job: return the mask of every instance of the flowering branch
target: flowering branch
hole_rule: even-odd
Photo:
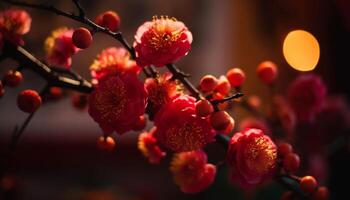
[[[79,11],[79,15],[76,15],[72,13],[65,12],[54,7],[53,6],[37,4],[29,3],[24,1],[20,1],[4,0],[4,2],[14,5],[42,10],[48,11],[68,18],[74,20],[91,27],[93,30],[93,32],[101,32],[106,34],[114,38],[120,42],[130,53],[133,59],[134,57],[135,59],[135,53],[133,48],[125,39],[122,35],[121,32],[114,32],[105,27],[99,25],[95,23],[84,15],[85,11],[77,0],[73,0],[74,3],[77,7]]]

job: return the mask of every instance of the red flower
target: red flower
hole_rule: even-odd
[[[293,110],[290,106],[286,99],[282,96],[278,95],[273,98],[273,102],[276,109],[275,108],[278,117],[283,127],[289,136],[293,136],[290,134],[292,134],[296,125],[296,116]]]
[[[152,21],[146,22],[138,28],[135,38],[134,46],[136,53],[136,59],[137,63],[141,66],[154,65],[158,67],[161,67],[167,64],[172,63],[176,61],[182,57],[187,54],[190,49],[192,41],[192,34],[183,23],[173,18],[163,17],[163,16],[159,19],[155,17]]]
[[[106,49],[105,49],[99,54],[90,67],[91,74],[94,79],[99,80],[105,77],[106,76],[111,76],[119,74],[126,72],[132,72],[136,74],[140,72],[141,68],[137,66],[136,62],[132,60],[131,61],[130,54],[124,48],[110,47]]]
[[[0,48],[1,48],[3,44],[3,40],[5,39],[11,42],[16,45],[23,45],[23,41],[20,37],[28,32],[29,32],[31,24],[31,18],[27,12],[23,10],[15,9],[10,9],[2,12],[0,12]]]
[[[196,193],[201,191],[209,187],[214,181],[216,173],[216,166],[207,163],[207,156],[205,152],[201,151],[182,152],[175,155],[171,163],[170,169],[173,174],[175,183],[180,186],[181,191],[187,193]]]
[[[148,157],[149,162],[152,164],[158,164],[163,157],[165,157],[166,153],[160,149],[159,145],[158,147],[157,140],[154,136],[155,133],[157,129],[155,128],[157,127],[153,127],[149,132],[144,132],[139,135],[138,142],[138,148],[147,159]]]
[[[155,125],[158,129],[155,135],[161,144],[170,149],[176,152],[188,151],[197,150],[203,148],[205,145],[213,140],[214,133],[207,119],[196,116],[195,111],[195,98],[191,97],[187,95],[183,95],[173,99],[165,105],[162,108],[155,117]]]
[[[236,183],[243,187],[251,187],[255,185],[259,184],[273,176],[277,166],[277,150],[276,146],[269,137],[265,135],[261,130],[257,129],[249,129],[235,134],[231,139],[229,144],[229,148],[227,154],[227,161],[231,169],[231,176],[230,178],[233,183]]]
[[[110,134],[115,130],[119,135],[132,129],[133,125],[138,122],[140,116],[144,114],[147,100],[147,93],[142,83],[137,78],[135,74],[131,73],[125,73],[120,75],[108,77],[100,81],[100,83],[92,93],[89,98],[89,114],[100,126],[104,130],[105,134]]]
[[[172,76],[172,74],[168,72],[163,74],[156,78],[147,78],[145,81],[145,86],[148,92],[148,95],[150,104],[148,104],[151,110],[151,114],[153,115],[157,113],[161,108],[161,107],[167,103],[178,94],[177,90],[177,86],[175,81],[171,80]]]
[[[289,101],[291,106],[294,110],[297,116],[298,120],[303,121],[313,121],[314,117],[321,109],[324,102],[327,91],[327,89],[320,76],[312,74],[306,74],[298,77],[293,81],[289,89]]]
[[[46,57],[47,61],[50,65],[54,65],[61,66],[67,68],[71,66],[71,56],[78,52],[79,49],[74,45],[72,41],[73,29],[61,28],[58,29],[54,30],[51,35],[46,39],[45,43]]]

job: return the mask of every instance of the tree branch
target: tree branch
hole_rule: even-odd
[[[172,73],[174,78],[178,80],[188,89],[192,96],[193,96],[198,99],[202,99],[203,98],[199,91],[198,91],[192,83],[188,80],[186,75],[181,71],[173,64],[167,64],[166,66],[168,70]]]
[[[13,45],[6,42],[3,48],[3,52],[9,57],[13,59],[18,61],[20,65],[32,70],[38,74],[47,81],[50,86],[54,86],[73,90],[84,93],[90,93],[93,91],[93,87],[91,83],[85,79],[79,80],[74,79],[58,75],[56,72],[36,58],[22,47]]]

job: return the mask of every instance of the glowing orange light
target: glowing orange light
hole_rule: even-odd
[[[310,33],[306,31],[302,30],[294,30],[289,33],[286,37],[283,44],[283,53],[286,60],[289,65],[293,68],[299,71],[309,71],[313,70],[316,66],[318,62],[320,55],[320,49],[319,44],[316,38]]]

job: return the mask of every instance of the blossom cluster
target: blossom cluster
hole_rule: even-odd
[[[226,74],[218,77],[209,74],[202,77],[197,88],[190,88],[199,94],[194,95],[186,91],[186,85],[177,77],[185,74],[170,72],[159,73],[158,69],[171,65],[188,54],[193,40],[192,34],[182,21],[162,15],[144,23],[137,30],[134,39],[133,48],[128,49],[114,46],[103,49],[91,63],[89,68],[94,89],[88,97],[72,100],[76,107],[84,108],[87,103],[89,116],[100,126],[103,135],[98,140],[98,145],[101,149],[109,151],[116,147],[112,137],[113,133],[121,135],[131,131],[144,131],[139,135],[137,146],[140,151],[151,164],[159,164],[165,156],[173,154],[170,166],[174,181],[184,193],[196,193],[204,190],[214,183],[217,169],[216,165],[209,163],[205,149],[208,144],[224,138],[229,138],[225,161],[229,168],[229,180],[234,184],[244,188],[254,187],[274,178],[276,174],[284,174],[294,172],[299,169],[300,159],[289,143],[279,141],[275,144],[276,128],[271,126],[277,123],[286,134],[286,138],[294,142],[298,125],[308,123],[321,127],[326,120],[328,124],[333,120],[326,116],[334,116],[338,121],[332,125],[336,127],[349,128],[349,109],[341,98],[327,98],[327,88],[321,77],[315,74],[301,74],[291,84],[286,98],[282,95],[274,95],[271,110],[267,118],[260,112],[261,100],[255,96],[249,96],[242,100],[235,100],[234,95],[242,91],[246,76],[243,69],[235,67],[228,70]],[[45,40],[46,62],[52,66],[62,67],[69,71],[71,67],[73,55],[90,46],[93,41],[94,30],[81,27],[76,29],[68,28],[58,28]],[[23,45],[22,36],[30,30],[31,17],[24,11],[11,9],[0,13],[0,48],[7,42],[17,45]],[[18,106],[23,112],[34,113],[39,107],[42,100],[37,92],[27,89],[18,96]],[[256,74],[265,85],[273,86],[278,78],[278,66],[270,61],[264,61],[257,66]],[[117,13],[109,10],[96,17],[95,24],[115,33],[120,29],[120,19]],[[4,85],[16,86],[23,80],[19,71],[11,71],[4,77],[4,83],[0,82],[0,98],[4,93]],[[319,195],[316,180],[305,175],[300,183],[304,192],[313,195]],[[232,117],[236,103],[256,115],[239,122]],[[152,127],[146,132],[147,120],[152,122]],[[147,77],[142,79],[141,70]],[[149,69],[153,73],[146,73]],[[60,91],[51,93],[56,95]]]

